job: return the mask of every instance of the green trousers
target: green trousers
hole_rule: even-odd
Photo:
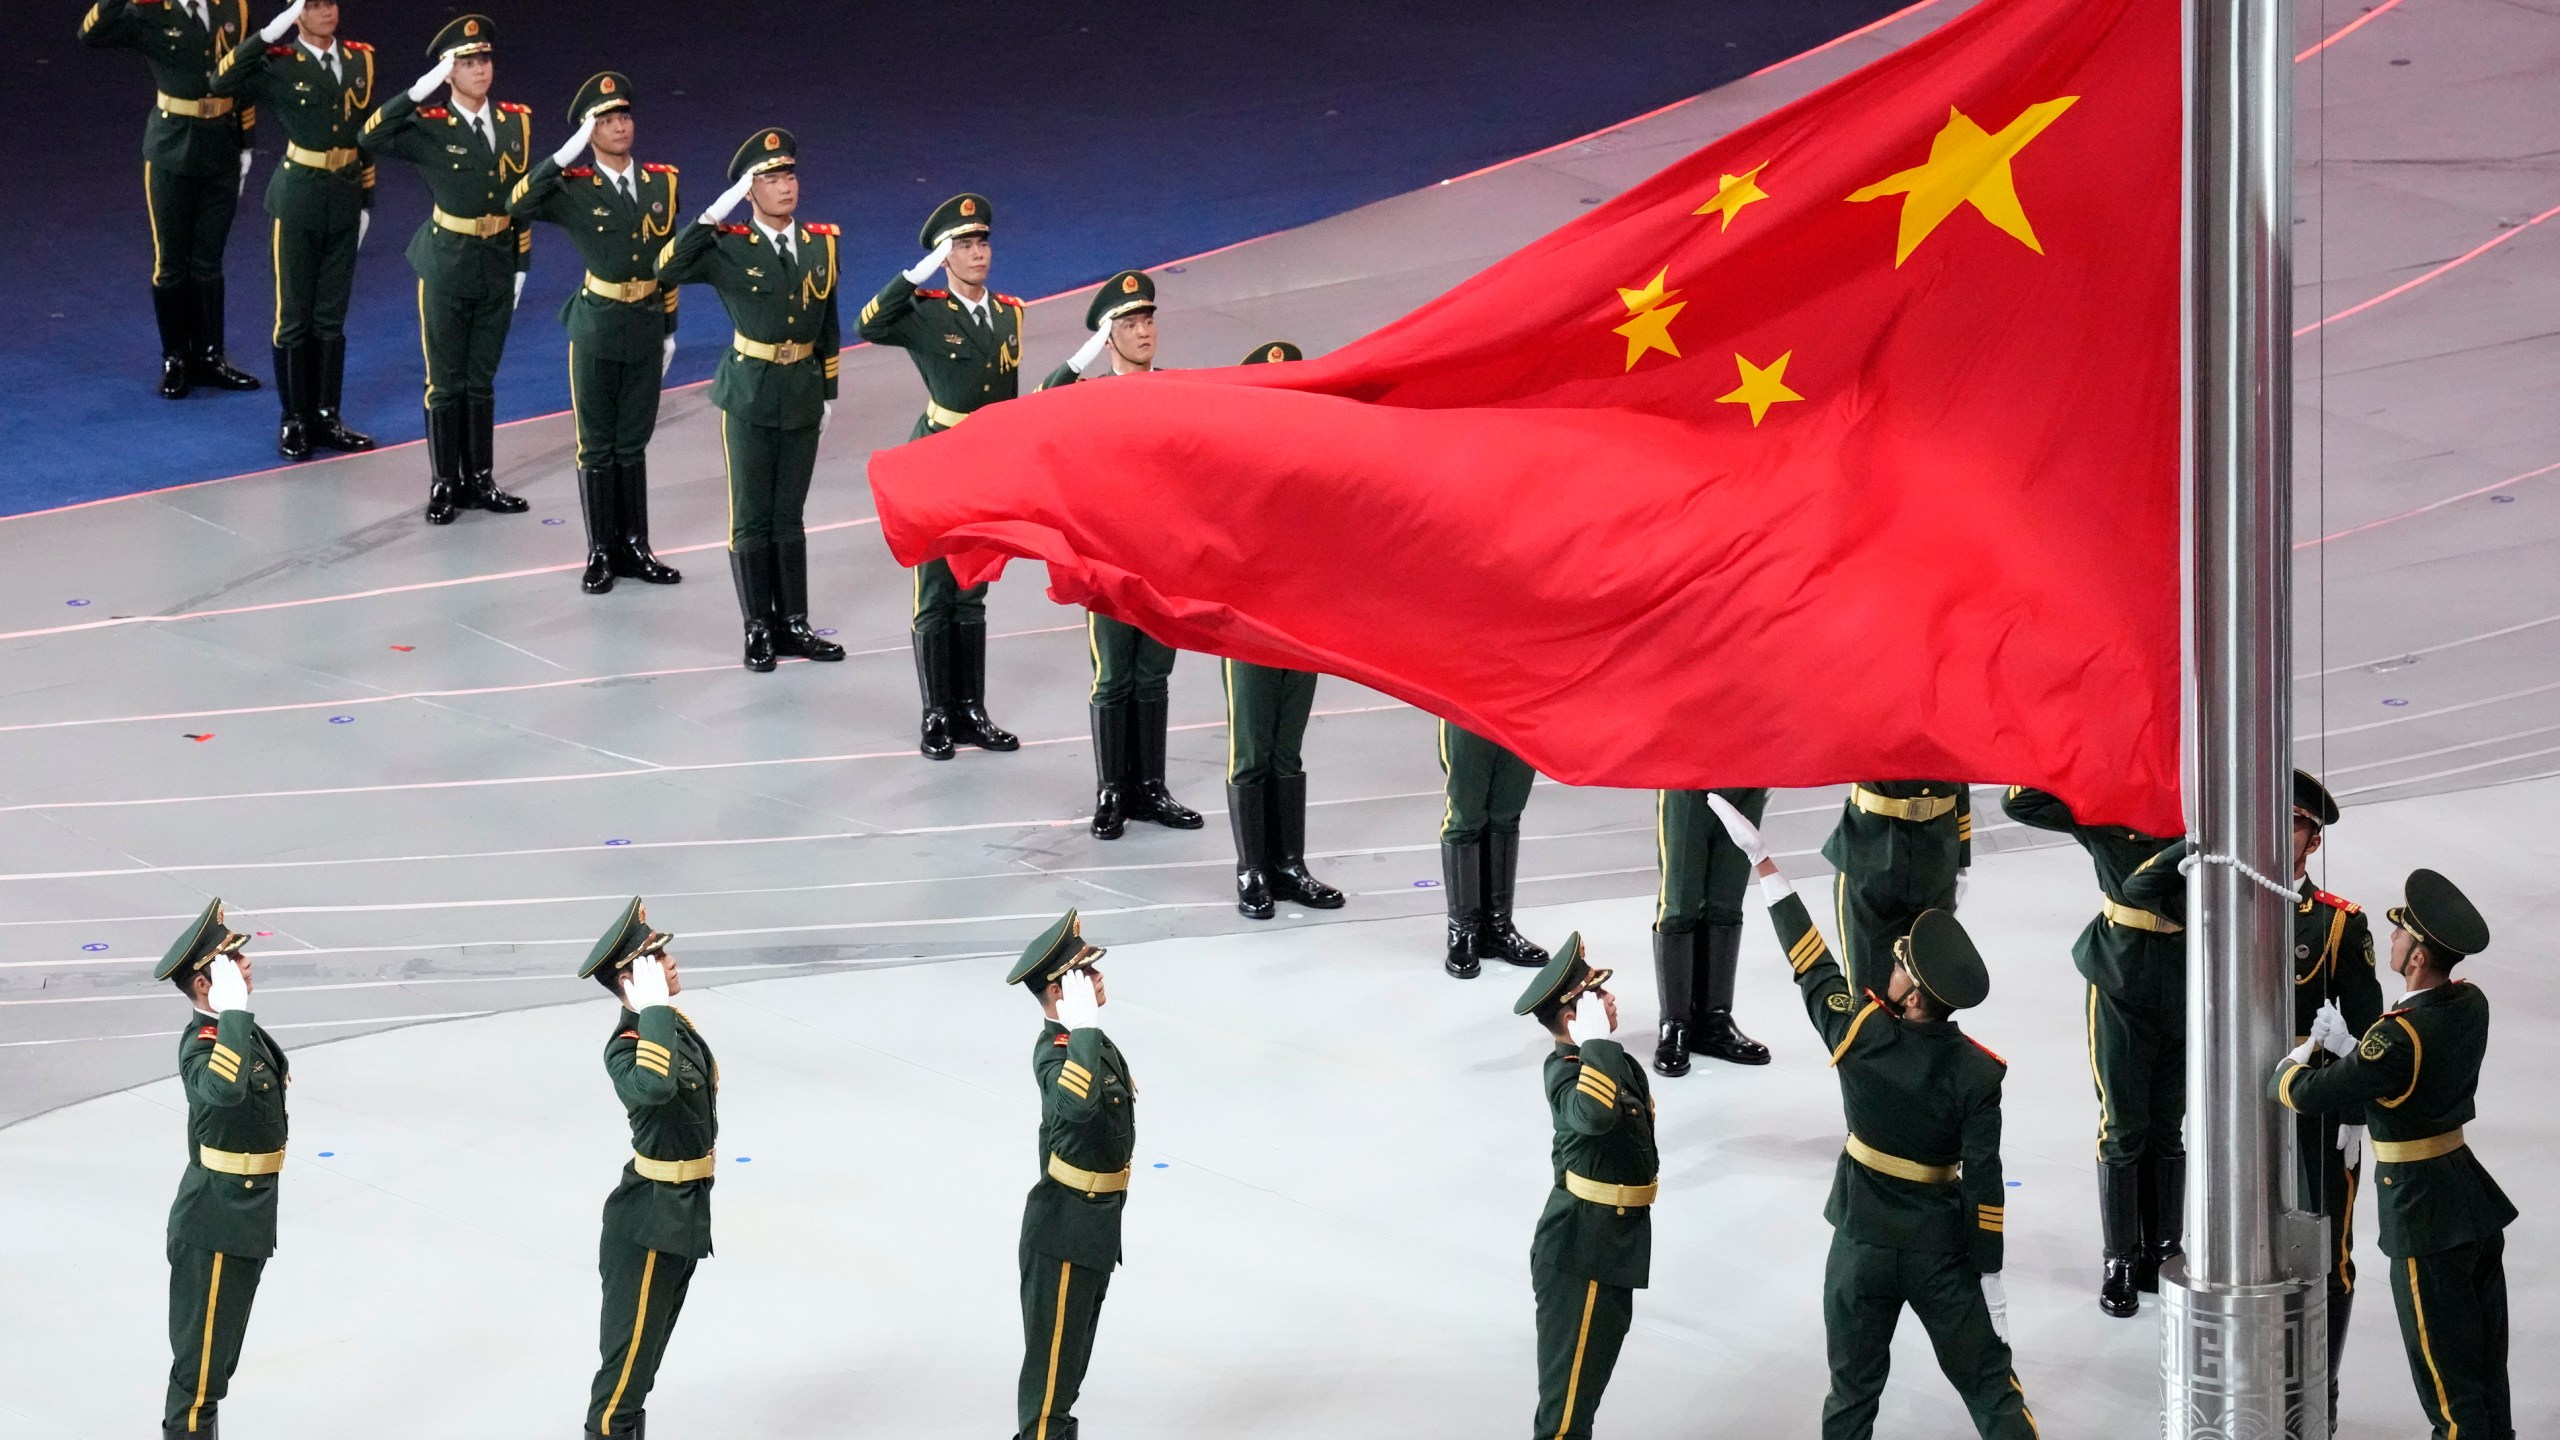
[[[601,1241],[599,1267],[602,1279],[600,1331],[601,1362],[592,1386],[584,1423],[585,1432],[600,1435],[631,1435],[643,1410],[698,1262],[694,1257],[648,1249],[608,1235]]]
[[[1842,872],[1835,881],[1835,916],[1845,955],[1846,972],[1853,993],[1884,993],[1894,964],[1893,945],[1908,934],[1919,915],[1929,909],[1953,909],[1955,896],[1952,884],[1939,894],[1913,897],[1891,882],[1891,877],[1874,877],[1878,884],[1850,872]]]
[[[1516,834],[1536,777],[1536,771],[1508,749],[1443,720],[1439,728],[1439,756],[1444,775],[1445,806],[1440,838],[1444,844],[1476,843],[1492,832]]]
[[[1044,1255],[1024,1245],[1020,1255],[1025,1352],[1018,1388],[1018,1440],[1076,1440],[1080,1423],[1072,1412],[1089,1362],[1099,1313],[1109,1285],[1109,1271]]]
[[[911,632],[930,633],[959,624],[985,626],[987,583],[966,587],[959,586],[947,561],[936,558],[912,570]]]
[[[2299,1208],[2327,1217],[2330,1267],[2327,1284],[2332,1330],[2337,1333],[2355,1287],[2356,1269],[2353,1257],[2353,1211],[2362,1186],[2362,1164],[2350,1167],[2336,1144],[2341,1117],[2334,1113],[2294,1114]]]
[[[169,1330],[173,1361],[164,1409],[163,1428],[192,1434],[211,1430],[236,1366],[265,1260],[218,1253],[171,1240],[167,1245],[170,1274]]]
[[[1133,626],[1089,611],[1087,630],[1093,677],[1088,700],[1097,705],[1163,702],[1169,698],[1169,683],[1177,652]]]
[[[1577,1440],[1591,1435],[1593,1422],[1631,1322],[1634,1290],[1574,1276],[1549,1266],[1533,1265],[1539,1398],[1533,1434],[1536,1440]]]
[[[2131,1165],[2151,1156],[2170,1157],[2184,1155],[2182,1128],[2185,1106],[2185,1016],[2182,1004],[2172,1009],[2164,996],[2118,997],[2091,986],[2088,992],[2086,1019],[2090,1064],[2102,1114],[2097,1153],[2101,1163]]]
[[[147,161],[144,166],[147,210],[153,243],[152,285],[163,290],[188,281],[218,279],[222,276],[223,260],[239,194],[239,176],[233,169],[209,176],[177,175]]]
[[[1932,1344],[1941,1369],[1957,1390],[1983,1440],[2035,1440],[2036,1426],[2012,1367],[2011,1349],[1994,1330],[1976,1271],[1963,1255],[1910,1251],[1864,1244],[1836,1230],[1824,1271],[1824,1313],[1831,1384],[1820,1419],[1823,1440],[1862,1440],[1871,1435],[1890,1367],[1892,1338],[1905,1305],[1917,1315]]]
[[[1720,795],[1756,825],[1765,811],[1769,790],[1736,788],[1711,791],[1661,791],[1657,799],[1657,850],[1660,880],[1654,930],[1667,934],[1690,932],[1702,926],[1735,926],[1743,923],[1742,902],[1751,882],[1751,865],[1706,802],[1709,793]]]
[[[2434,1440],[2514,1440],[2508,1378],[2509,1316],[2503,1265],[2503,1235],[2427,1255],[2391,1259],[2393,1297],[2414,1383]]]
[[[659,413],[662,366],[657,356],[639,362],[589,359],[571,342],[568,363],[572,408],[576,423],[579,467],[589,469],[644,461]],[[810,431],[810,465],[814,466],[815,430]],[[808,480],[803,476],[800,494],[804,503]],[[774,436],[795,432],[768,431]]]
[[[420,327],[427,374],[426,407],[446,410],[465,399],[494,400],[494,383],[511,323],[512,297],[503,290],[493,298],[457,292],[457,288],[421,279],[418,283]]]
[[[271,343],[277,347],[294,348],[313,340],[343,337],[357,255],[357,230],[351,226],[342,230],[311,229],[271,219],[271,258],[275,281],[275,321]]]
[[[1312,673],[1226,660],[1221,669],[1226,700],[1229,747],[1228,781],[1233,784],[1263,784],[1280,777],[1304,774],[1302,745],[1319,676]]]
[[[805,539],[804,510],[812,479],[821,428],[816,425],[786,429],[745,422],[723,411],[721,429],[730,500],[730,549],[741,550]]]

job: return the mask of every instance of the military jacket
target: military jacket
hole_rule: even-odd
[[[1551,1161],[1553,1186],[1532,1236],[1531,1262],[1574,1278],[1631,1288],[1648,1286],[1651,1244],[1650,1206],[1609,1206],[1575,1196],[1567,1187],[1566,1172],[1603,1184],[1642,1185],[1657,1183],[1660,1165],[1654,1127],[1655,1110],[1645,1069],[1615,1041],[1600,1037],[1581,1044],[1559,1043],[1545,1060],[1543,1079],[1553,1126]]]
[[[1018,397],[1024,301],[989,291],[990,326],[980,327],[946,289],[919,288],[900,274],[865,305],[859,316],[859,338],[871,343],[906,349],[925,382],[930,404],[911,432],[912,439],[950,427],[949,415],[965,415],[989,404]]]
[[[1069,1028],[1048,1020],[1034,1044],[1033,1068],[1041,1099],[1039,1178],[1026,1198],[1020,1244],[1028,1251],[1108,1271],[1121,1261],[1121,1221],[1127,1197],[1126,1190],[1089,1194],[1059,1182],[1048,1173],[1051,1155],[1076,1168],[1105,1175],[1127,1170],[1134,1152],[1134,1084],[1121,1054],[1099,1027]]]
[[[358,142],[368,157],[391,156],[417,166],[436,209],[463,221],[507,215],[507,196],[529,169],[532,146],[530,113],[525,106],[491,101],[487,114],[495,150],[448,105],[420,106],[402,90],[385,100],[361,129]],[[414,234],[404,254],[421,278],[455,288],[456,294],[479,299],[512,299],[513,274],[530,267],[530,222],[522,218],[486,237],[455,232],[437,225],[432,216]]]
[[[634,1155],[670,1163],[712,1157],[717,1141],[718,1066],[710,1048],[692,1022],[671,1006],[652,1006],[636,1015],[624,1008],[604,1052],[604,1065],[626,1110]],[[635,1161],[625,1163],[619,1183],[603,1206],[605,1236],[655,1250],[697,1258],[711,1254],[711,1178],[671,1182],[642,1177]]]
[[[2369,1030],[2384,1008],[2378,978],[2375,948],[2369,921],[2357,905],[2314,887],[2306,880],[2299,884],[2294,924],[2295,946],[2293,967],[2295,1032],[2297,1041],[2307,1038],[2314,1018],[2322,1003],[2334,999],[2349,1027],[2360,1035]]]
[[[2326,1068],[2284,1062],[2268,1084],[2273,1097],[2299,1113],[2343,1111],[2349,1123],[2364,1123],[2374,1144],[2381,1250],[2394,1258],[2426,1255],[2494,1236],[2516,1218],[2517,1212],[2467,1144],[2430,1158],[2399,1162],[2383,1158],[2382,1146],[2447,1137],[2476,1116],[2475,1095],[2489,1029],[2489,1003],[2478,987],[2457,979],[2410,996],[2367,1027],[2355,1052]]]
[[[812,352],[787,364],[742,354],[734,342],[720,357],[710,396],[717,407],[742,421],[786,430],[820,425],[825,403],[837,397],[840,339],[837,297],[839,230],[833,225],[795,223],[792,261],[787,266],[755,226],[696,222],[678,231],[657,256],[657,276],[662,286],[707,282],[720,297],[738,338],[761,345],[808,344]]]
[[[1954,808],[1928,821],[1914,821],[1865,811],[1849,799],[1821,854],[1838,870],[1857,877],[1861,885],[1919,902],[1930,901],[1953,889],[1957,872],[1969,866],[1972,825],[1971,786],[1958,781],[1894,781],[1866,783],[1862,788],[1895,800],[1953,798]]]
[[[560,226],[581,256],[587,275],[613,284],[656,279],[656,257],[673,232],[679,173],[670,165],[635,164],[631,177],[635,199],[625,199],[622,190],[591,165],[563,167],[546,155],[514,189],[508,203],[508,213]],[[564,302],[560,316],[573,345],[594,359],[631,363],[659,361],[663,339],[677,329],[677,290],[669,285],[631,302],[597,294],[583,282]]]
[[[205,1148],[254,1156],[283,1150],[287,1141],[286,1093],[290,1072],[283,1049],[245,1010],[227,1010],[211,1020],[198,1011],[178,1039],[179,1074],[188,1109],[187,1163],[167,1222],[170,1241],[247,1258],[265,1258],[276,1249],[277,1174],[240,1175],[205,1165]]]
[[[244,38],[252,36],[246,0],[206,0],[212,28],[199,23],[185,6],[158,0],[97,0],[80,21],[79,38],[90,47],[131,49],[143,54],[159,94],[185,103],[213,98],[215,72],[222,58]],[[228,108],[222,116],[200,117],[174,114],[156,104],[146,124],[142,158],[170,174],[204,177],[234,175],[257,118],[253,107]]]
[[[2146,995],[2161,985],[2183,985],[2186,946],[2180,933],[2144,929],[2115,920],[2102,911],[2084,929],[2073,947],[2076,966],[2091,984],[2113,996]],[[2127,880],[2178,842],[2117,826],[2082,826],[2060,799],[2040,790],[2012,786],[2002,804],[2007,817],[2034,828],[2070,835],[2091,857],[2102,899],[2138,909],[2150,909],[2125,895]]]
[[[370,45],[339,41],[341,82],[297,40],[270,46],[254,34],[224,57],[212,85],[214,93],[252,99],[280,126],[288,143],[315,152],[353,152],[374,105],[375,59]],[[302,163],[287,155],[272,173],[264,195],[266,214],[305,229],[337,231],[355,227],[359,211],[372,205],[375,176],[374,163],[358,154],[338,168]]]
[[[1964,1035],[1957,1023],[1902,1020],[1875,997],[1853,995],[1800,898],[1790,896],[1770,912],[1814,1026],[1822,1036],[1839,1079],[1850,1139],[1838,1161],[1824,1217],[1850,1239],[1885,1248],[1965,1255],[1980,1274],[1996,1273],[2004,1264],[2005,1192],[2000,1150],[2004,1060]]]

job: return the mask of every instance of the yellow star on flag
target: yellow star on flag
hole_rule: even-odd
[[[1680,352],[1668,332],[1669,323],[1684,309],[1687,302],[1669,300],[1680,291],[1666,288],[1667,267],[1639,289],[1619,287],[1618,292],[1631,318],[1613,329],[1628,340],[1625,367],[1628,371],[1648,351],[1659,350],[1678,359]]]
[[[1751,203],[1771,198],[1756,182],[1757,175],[1766,168],[1767,161],[1739,176],[1728,174],[1721,175],[1719,188],[1715,196],[1693,213],[1701,216],[1718,213],[1721,217],[1720,232],[1727,230],[1741,209]]]
[[[2016,194],[2010,161],[2080,97],[2067,96],[2031,105],[1997,133],[1990,133],[1951,105],[1949,120],[1932,140],[1928,161],[1856,191],[1846,199],[1858,203],[1900,193],[1906,197],[1900,216],[1895,264],[1897,268],[1958,207],[1969,203],[1983,217],[2039,254],[2043,252]]]
[[[1804,397],[1784,385],[1784,373],[1792,355],[1791,351],[1782,354],[1765,368],[1755,366],[1739,353],[1735,355],[1741,383],[1735,390],[1718,398],[1717,403],[1738,403],[1748,405],[1754,428],[1759,425],[1770,407],[1778,403],[1801,401]]]

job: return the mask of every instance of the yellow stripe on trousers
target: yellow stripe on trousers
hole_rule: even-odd
[[[1237,740],[1239,728],[1236,706],[1234,661],[1230,658],[1222,659],[1222,678],[1224,683],[1229,737],[1228,746],[1228,779],[1232,784],[1237,772]]]
[[[195,1399],[188,1412],[186,1429],[190,1434],[197,1431],[198,1412],[202,1407],[209,1384],[210,1364],[214,1343],[219,1291],[224,1255],[217,1251],[214,1256],[209,1287],[200,1358],[199,1376]]]
[[[272,221],[271,246],[271,266],[274,276],[275,304],[275,320],[271,337],[271,345],[280,346],[283,311],[281,248],[281,219]]]
[[[427,402],[431,403],[433,394],[432,373],[432,360],[428,342],[428,327],[424,299],[424,282],[422,277],[417,283],[418,306],[422,363],[426,371],[424,391]]]
[[[159,284],[163,268],[160,233],[156,218],[156,203],[152,197],[151,176],[152,164],[146,160],[144,171],[147,222],[150,228],[153,254],[152,283],[156,288]]]
[[[1044,1398],[1035,1440],[1046,1440],[1053,1405],[1067,1309],[1072,1267],[1071,1262],[1060,1261],[1059,1294],[1053,1328]]]
[[[1444,719],[1439,722],[1438,746],[1440,763],[1444,773],[1444,813],[1441,827],[1442,833],[1446,834],[1453,824],[1455,799],[1449,736],[1450,724]]]
[[[1102,662],[1099,652],[1098,616],[1089,609],[1087,626],[1089,655],[1091,660],[1093,679],[1089,687],[1089,702],[1098,702]]]
[[[610,1434],[611,1418],[625,1392],[643,1337],[646,1309],[653,1278],[657,1252],[653,1249],[647,1253],[631,1335],[626,1350],[625,1360],[615,1388],[599,1419],[599,1434]]]
[[[2101,1106],[2101,1124],[2097,1145],[2101,1155],[2111,1126],[2111,1106],[2098,1061],[2096,1042],[2098,992],[2093,983],[2088,990],[2086,1030],[2090,1070]]]
[[[2433,1356],[2420,1289],[2417,1257],[2407,1257],[2405,1261],[2413,1316],[2419,1336],[2421,1355],[2427,1366],[2435,1393],[2437,1416],[2446,1426],[2445,1440],[2459,1440],[2459,1426],[2451,1416],[2445,1387]]]
[[[1671,877],[1668,868],[1667,833],[1667,791],[1657,791],[1656,820],[1657,864],[1659,876],[1657,909],[1654,927],[1658,931],[1667,913]]]
[[[1596,1303],[1597,1280],[1587,1282],[1586,1299],[1561,1419],[1555,1440],[1561,1440],[1571,1429],[1578,1396],[1579,1377],[1587,1345],[1588,1333]]]

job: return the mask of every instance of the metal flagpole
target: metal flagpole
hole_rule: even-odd
[[[2199,844],[2190,868],[2187,1017],[2190,1161],[2185,1256],[2162,1272],[2164,1435],[2179,1440],[2273,1437],[2325,1440],[2329,1433],[2323,1244],[2316,1219],[2291,1212],[2286,1126],[2263,1086],[2290,1042],[2291,889],[2287,888],[2290,774],[2290,482],[2291,6],[2288,0],[2186,0],[2187,161],[2185,338],[2189,676],[2185,783],[2190,830]]]

